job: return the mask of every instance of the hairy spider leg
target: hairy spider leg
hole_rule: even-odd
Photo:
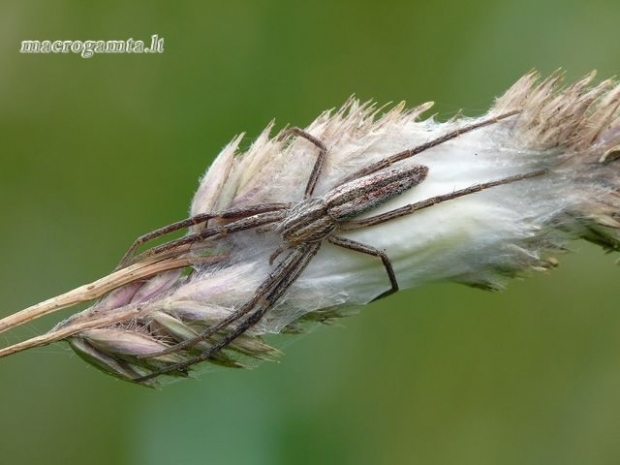
[[[177,371],[183,371],[193,365],[209,359],[251,328],[256,325],[297,279],[320,248],[321,242],[312,242],[302,244],[291,251],[288,255],[256,290],[252,299],[245,304],[238,310],[221,322],[213,326],[198,337],[180,343],[171,348],[177,351],[190,346],[212,335],[229,324],[246,316],[239,325],[208,349],[198,356],[183,362],[174,364],[142,377],[135,379],[136,382],[145,382],[162,375]],[[157,355],[168,353],[169,351],[157,352]]]
[[[495,117],[492,117],[471,125],[467,125],[431,140],[423,144],[417,146],[411,149],[408,149],[386,158],[359,170],[350,175],[345,177],[341,182],[347,182],[354,179],[371,174],[386,168],[398,162],[414,156],[420,153],[467,133],[483,127],[495,124],[512,116],[519,114],[522,110],[515,110],[513,111],[504,113]]]
[[[181,229],[187,228],[205,223],[212,219],[236,219],[248,217],[261,213],[282,210],[290,207],[290,204],[284,203],[268,203],[247,207],[235,208],[228,210],[210,212],[199,214],[177,222],[168,225],[145,234],[137,238],[130,247],[125,254],[116,269],[125,267],[131,263],[137,249],[143,244],[154,239],[158,238]]]

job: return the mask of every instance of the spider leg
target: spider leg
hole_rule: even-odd
[[[306,199],[310,198],[312,195],[317,182],[322,170],[323,165],[327,154],[327,148],[323,142],[302,129],[298,127],[291,127],[284,131],[280,137],[282,139],[292,134],[304,138],[315,145],[320,151],[306,186],[304,197]]]
[[[214,240],[224,237],[232,233],[255,228],[282,220],[286,214],[286,208],[260,213],[235,221],[227,225],[208,228],[198,233],[190,234],[179,239],[173,240],[147,250],[138,256],[136,260],[147,258],[165,253],[166,252],[181,253],[186,251],[188,245],[207,240],[205,239]]]
[[[283,270],[288,270],[291,264],[291,259],[296,258],[292,252],[274,271],[270,273],[268,277],[256,290],[252,298],[236,311],[207,329],[197,336],[178,343],[168,348],[157,353],[158,356],[165,355],[189,348],[202,341],[212,336],[219,331],[238,320],[259,304],[261,300],[273,290],[273,288],[279,285],[281,276],[283,276]],[[151,357],[154,354],[149,354],[142,357],[143,358]]]
[[[210,219],[234,219],[247,217],[266,212],[280,210],[288,207],[288,204],[278,203],[272,203],[227,210],[203,213],[191,217],[168,225],[145,234],[136,239],[124,255],[116,269],[123,268],[129,264],[134,256],[136,251],[142,244],[175,231],[208,222]]]
[[[297,279],[320,248],[320,242],[304,243],[292,251],[257,289],[252,299],[226,319],[203,332],[200,336],[178,344],[171,348],[175,351],[188,347],[212,335],[217,331],[231,323],[238,320],[247,315],[236,328],[208,349],[198,356],[183,362],[171,365],[160,370],[134,380],[138,382],[148,381],[161,375],[177,371],[183,371],[192,365],[205,361],[224,348],[259,322],[262,318]],[[157,354],[158,355],[168,353],[168,350]]]
[[[352,174],[344,178],[341,183],[347,182],[357,178],[371,174],[386,168],[395,163],[411,157],[471,131],[500,122],[502,120],[520,113],[520,110],[516,110],[493,117],[484,120],[455,130],[431,140],[414,148],[403,151],[363,168]]]
[[[281,253],[290,248],[290,246],[285,242],[284,242],[270,255],[269,260],[269,264],[272,265],[275,260]]]
[[[359,252],[380,258],[387,274],[391,285],[390,289],[377,296],[373,301],[385,297],[398,291],[399,288],[394,270],[389,257],[383,252],[371,246],[346,238],[334,236],[327,239],[331,244],[344,248]]]

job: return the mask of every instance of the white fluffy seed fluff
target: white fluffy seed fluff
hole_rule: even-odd
[[[512,86],[483,117],[475,118],[456,117],[445,123],[419,117],[433,105],[425,104],[406,111],[403,103],[382,114],[372,104],[350,99],[339,111],[323,113],[304,130],[325,144],[328,153],[312,197],[320,197],[339,185],[344,178],[369,165],[463,127],[511,112],[516,114],[457,137],[398,163],[391,168],[426,165],[429,174],[421,183],[360,217],[369,217],[433,197],[491,181],[544,170],[543,174],[456,198],[379,225],[336,233],[385,252],[393,265],[400,290],[443,279],[489,289],[501,288],[509,277],[553,265],[550,254],[562,249],[567,242],[580,237],[614,250],[620,246],[620,161],[616,161],[620,145],[620,86],[610,79],[592,87],[593,74],[570,86],[560,89],[560,73],[538,83],[536,73],[529,73]],[[102,297],[93,307],[68,319],[46,335],[3,350],[0,356],[65,338],[81,356],[107,372],[131,381],[195,356],[227,332],[224,327],[214,338],[177,351],[160,352],[201,333],[252,299],[258,287],[274,272],[269,257],[283,241],[273,227],[259,227],[200,242],[160,261],[149,255],[95,283],[25,310],[25,318],[0,324],[2,331],[40,315],[82,301]],[[245,356],[261,358],[275,354],[261,339],[261,334],[301,330],[299,324],[336,317],[352,307],[369,303],[391,287],[381,259],[325,243],[288,290],[270,306],[262,320],[209,361],[238,367]],[[241,135],[225,147],[202,179],[191,205],[191,215],[271,203],[295,203],[303,200],[304,190],[318,154],[318,147],[301,136],[271,136],[270,124],[246,151],[240,154]],[[190,228],[190,233],[233,221],[215,220]],[[185,376],[187,370],[178,370],[168,374]]]

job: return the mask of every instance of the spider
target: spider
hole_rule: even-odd
[[[288,251],[254,292],[253,297],[232,313],[194,338],[186,340],[150,356],[167,354],[188,348],[231,326],[230,331],[200,354],[183,362],[169,365],[133,381],[144,382],[171,372],[185,373],[190,366],[210,358],[259,322],[302,273],[325,241],[333,245],[369,255],[381,260],[391,286],[376,299],[392,294],[399,289],[395,273],[389,258],[384,252],[373,247],[338,235],[337,233],[380,224],[440,203],[497,186],[541,175],[547,171],[541,170],[474,185],[445,194],[436,196],[377,215],[362,219],[355,218],[421,183],[428,176],[428,167],[421,165],[414,165],[407,168],[389,168],[395,163],[406,159],[468,132],[496,123],[519,113],[512,111],[455,130],[411,149],[405,150],[361,169],[340,181],[337,186],[320,196],[312,196],[329,149],[323,142],[298,127],[283,132],[283,138],[292,135],[304,138],[316,146],[319,152],[305,189],[304,199],[297,203],[270,203],[201,214],[169,225],[139,237],[131,246],[121,261],[120,268],[132,261],[138,247],[151,240],[177,230],[204,224],[205,228],[200,231],[152,248],[141,254],[137,258],[187,251],[194,244],[208,243],[231,233],[271,225],[281,237],[281,245],[268,257],[271,265],[281,253]],[[223,226],[205,227],[211,219],[234,220]]]

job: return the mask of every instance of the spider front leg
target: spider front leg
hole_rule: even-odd
[[[199,214],[152,231],[137,238],[124,255],[116,269],[123,268],[130,264],[135,255],[136,250],[145,243],[173,232],[201,224],[207,222],[212,219],[240,219],[252,216],[261,213],[282,210],[289,207],[289,204],[281,203],[271,203],[220,211],[210,212]]]
[[[163,236],[175,231],[197,225],[208,221],[217,216],[213,213],[206,213],[173,223],[145,234],[137,238],[132,244],[123,256],[116,269],[120,269],[129,265],[134,256],[136,251],[142,244]]]

